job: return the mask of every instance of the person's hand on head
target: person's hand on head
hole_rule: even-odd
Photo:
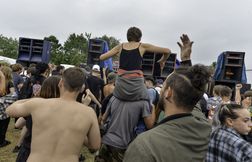
[[[191,41],[190,41],[189,37],[185,34],[182,34],[182,36],[180,38],[182,42],[182,44],[179,42],[176,43],[179,45],[181,53],[180,52],[181,57],[181,61],[189,60],[191,59],[192,45],[195,42]]]

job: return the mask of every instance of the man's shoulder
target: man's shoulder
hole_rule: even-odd
[[[141,146],[145,151],[149,151],[154,149],[153,148],[158,146],[162,147],[163,144],[168,145],[173,145],[173,141],[172,138],[169,140],[170,137],[168,132],[164,133],[162,129],[162,128],[157,127],[142,133],[139,135],[137,137],[133,142],[135,146]]]
[[[215,140],[218,138],[219,140],[223,140],[224,143],[225,141],[225,143],[230,145],[231,146],[237,147],[237,145],[243,144],[243,145],[247,143],[240,135],[231,128],[230,128],[224,126],[220,127],[213,131],[211,135],[214,141]]]
[[[28,99],[29,104],[33,106],[33,110],[37,109],[38,110],[45,110],[47,108],[55,107],[52,105],[56,105],[54,104],[58,102],[57,101],[56,98],[47,98],[35,97],[33,98]]]
[[[96,117],[94,110],[90,107],[78,102],[73,103],[76,105],[73,105],[74,107],[69,108],[75,111],[83,116],[91,117],[95,116]]]
[[[147,91],[149,94],[154,95],[156,94],[156,90],[153,88],[148,88]]]
[[[51,102],[49,101],[53,99],[49,99],[38,97],[35,97],[31,98],[28,100],[34,103],[42,103],[40,102],[44,103],[42,102],[46,103]],[[43,106],[45,105],[40,105]]]
[[[241,137],[242,136],[237,135],[230,129],[221,127],[217,129],[211,134],[212,138],[209,146],[214,146],[216,141],[220,141],[226,145],[226,147],[219,147],[217,148],[223,149],[229,151],[231,150],[238,155],[242,155],[243,158],[248,157],[251,159],[252,157],[252,145]],[[228,150],[224,148],[229,148]]]
[[[150,141],[155,141],[156,139],[160,139],[160,136],[165,135],[164,131],[165,131],[164,127],[161,125],[156,127],[155,127],[143,133],[142,133],[138,136],[138,140],[142,142],[143,143],[149,143],[150,139],[152,140]]]
[[[92,108],[90,108],[90,107],[83,104],[79,102],[75,101],[71,103],[67,106],[71,106],[72,107],[67,107],[67,109],[71,110],[75,110],[80,112],[91,113],[92,112]]]
[[[156,91],[155,88],[151,87],[146,89],[149,91],[154,92]]]
[[[136,140],[135,138],[133,142],[132,141],[132,145],[133,145],[137,147],[141,147],[145,149],[145,150],[149,150],[147,149],[152,147],[153,146],[149,146],[152,144],[149,144],[154,142],[156,137],[154,135],[152,138],[152,136],[154,133],[150,130],[145,132],[144,132],[137,136]],[[151,137],[151,141],[150,139]]]
[[[81,120],[84,119],[84,120],[92,118],[94,115],[92,114],[95,114],[91,108],[82,104],[78,102],[73,101],[73,102],[62,101],[61,99],[57,98],[44,99],[42,98],[37,98],[33,101],[36,102],[36,105],[39,105],[37,113],[39,115],[41,112],[50,114],[51,115],[56,115],[60,113],[63,115],[68,116],[73,116]]]

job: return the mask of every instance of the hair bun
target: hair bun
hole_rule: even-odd
[[[210,74],[210,70],[206,66],[199,64],[197,64],[193,66],[188,70],[190,71],[189,74],[188,78],[190,79],[193,86],[195,88],[201,91],[205,91],[205,87],[208,82],[209,82]]]

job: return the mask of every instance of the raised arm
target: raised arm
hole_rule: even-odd
[[[242,84],[236,84],[235,90],[236,88],[235,93],[235,101],[237,104],[241,104],[241,96],[240,91],[242,87]]]
[[[90,96],[91,100],[96,104],[97,104],[99,108],[101,108],[101,104],[93,94],[88,88],[86,91],[87,96]]]
[[[32,98],[34,99],[29,99],[19,100],[10,105],[6,110],[6,113],[11,117],[23,117],[27,116],[31,114],[33,109],[35,108],[39,99],[37,98]]]
[[[105,53],[100,56],[100,60],[102,61],[107,59],[117,54],[119,54],[121,47],[121,45],[118,45],[116,46],[112,49]]]
[[[181,61],[191,60],[192,44],[195,42],[191,41],[190,41],[189,37],[185,34],[181,34],[183,35],[180,37],[182,44],[179,42],[177,42],[178,46],[179,44],[180,50]]]
[[[160,64],[161,69],[163,69],[164,66],[166,61],[171,53],[171,50],[167,48],[160,47],[150,44],[144,43],[143,42],[141,46],[144,48],[144,53],[147,52],[159,53],[163,54],[162,58],[159,60],[158,61]]]

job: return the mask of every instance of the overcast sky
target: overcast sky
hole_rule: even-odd
[[[0,30],[0,34],[9,37],[26,37],[42,39],[46,36],[55,35],[62,44],[66,40],[70,33],[92,33],[92,37],[96,37],[104,35],[113,36],[122,41],[126,41],[126,32],[129,27],[134,26],[141,28],[143,35],[142,42],[145,42],[170,48],[175,53],[180,52],[176,43],[182,33],[187,33],[194,42],[192,58],[194,63],[202,63],[208,65],[215,61],[220,53],[224,51],[242,51],[246,52],[245,59],[247,69],[252,69],[252,20],[252,0],[154,0],[0,0]],[[247,76],[250,83],[252,82],[252,72],[247,72]]]

